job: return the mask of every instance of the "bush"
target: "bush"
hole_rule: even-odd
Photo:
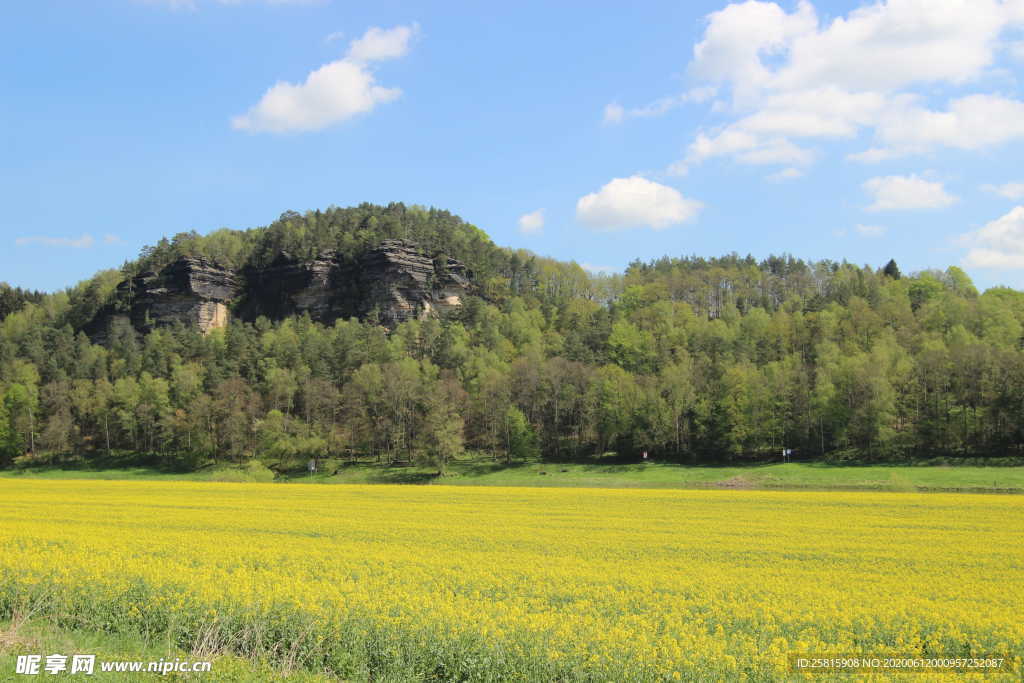
[[[245,472],[249,481],[260,482],[272,482],[275,478],[275,473],[259,461],[251,460],[245,466]]]
[[[30,452],[13,458],[13,463],[14,467],[20,469],[25,468],[42,467],[51,465],[54,460],[53,454],[48,452]]]

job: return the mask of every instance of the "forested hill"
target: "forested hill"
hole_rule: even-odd
[[[808,263],[785,255],[768,259],[676,257],[632,263],[623,275],[595,276],[572,264],[495,246],[481,230],[444,211],[393,204],[284,215],[265,229],[180,234],[144,250],[139,259],[65,291],[38,298],[22,296],[0,324],[0,464],[70,456],[90,458],[127,450],[175,460],[258,459],[283,468],[308,458],[374,455],[383,461],[421,459],[443,464],[469,449],[509,459],[581,457],[608,451],[693,462],[757,460],[791,447],[804,459],[894,460],[925,456],[957,459],[1020,456],[1024,438],[1024,293],[1000,287],[980,294],[960,268],[903,275],[893,261],[867,266],[828,261]],[[274,262],[282,252],[307,260],[329,251],[342,261],[356,259],[388,238],[411,240],[427,255],[459,260],[472,276],[472,292],[444,316],[409,320],[385,329],[371,319],[341,318],[326,326],[305,315],[245,322],[238,316],[208,334],[179,323],[141,335],[128,331],[95,344],[81,331],[127,277],[158,270],[182,257],[201,258],[242,273]]]

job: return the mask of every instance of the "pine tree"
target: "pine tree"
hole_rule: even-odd
[[[901,273],[899,268],[894,259],[890,259],[883,269],[883,274],[893,279],[898,280],[901,278]]]

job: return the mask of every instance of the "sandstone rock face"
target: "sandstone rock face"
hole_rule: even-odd
[[[157,273],[144,273],[118,286],[119,294],[128,298],[132,323],[138,330],[145,332],[156,327],[169,325],[177,322],[196,327],[204,334],[227,325],[228,317],[227,304],[235,298],[240,290],[240,284],[234,272],[201,258],[181,258]]]
[[[158,272],[145,272],[118,285],[116,302],[102,309],[85,330],[94,340],[103,341],[109,336],[111,326],[119,320],[127,318],[133,328],[142,333],[178,322],[198,329],[205,334],[214,329],[226,327],[229,317],[228,304],[237,296],[242,287],[234,272],[201,258],[181,258]]]
[[[361,287],[360,317],[372,316],[375,310],[379,321],[388,328],[410,319],[424,319],[432,315],[445,314],[458,307],[471,286],[468,273],[464,265],[451,258],[432,259],[419,253],[415,243],[403,240],[385,240],[375,249],[365,254],[358,263],[358,276]]]
[[[446,258],[438,287],[434,292],[434,308],[445,314],[462,305],[462,299],[471,290],[471,282],[468,270],[465,265],[454,259]]]
[[[246,287],[244,300],[238,312],[243,320],[251,321],[262,315],[272,320],[280,320],[290,316],[308,313],[312,319],[329,325],[348,312],[346,304],[351,288],[351,279],[334,252],[325,252],[312,261],[300,261],[285,253],[280,254],[270,265],[263,268],[247,268],[244,272]]]
[[[205,333],[226,326],[232,311],[244,320],[253,321],[261,315],[275,321],[306,313],[315,321],[331,326],[339,318],[357,317],[372,320],[391,328],[403,321],[445,315],[461,306],[472,286],[469,272],[461,262],[445,257],[431,258],[421,253],[415,243],[402,240],[386,240],[353,262],[344,262],[335,252],[326,252],[307,262],[282,253],[267,267],[245,269],[240,274],[201,258],[181,258],[157,273],[145,272],[118,285],[116,303],[104,308],[84,330],[96,341],[106,341],[113,322],[127,318],[134,329],[142,333],[180,321]]]
[[[459,306],[472,285],[466,266],[453,259],[440,257],[436,260],[422,254],[415,243],[403,240],[385,240],[378,247],[367,252],[353,262],[344,262],[335,252],[324,252],[311,261],[301,261],[286,254],[279,255],[270,265],[260,269],[250,268],[244,273],[247,286],[244,301],[238,309],[242,319],[251,321],[262,315],[272,320],[308,313],[313,320],[330,325],[340,318],[357,317],[364,320],[371,319],[390,328],[403,321],[447,314]]]

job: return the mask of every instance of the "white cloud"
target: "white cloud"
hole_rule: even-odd
[[[125,240],[118,236],[113,234],[106,234],[103,239],[103,243],[108,245],[112,245],[125,244]]]
[[[888,176],[871,178],[861,186],[874,197],[874,202],[865,209],[871,211],[922,209],[932,209],[948,207],[957,201],[957,197],[951,195],[946,192],[941,182],[930,182],[913,174],[909,176]]]
[[[1024,182],[1010,182],[1002,185],[983,185],[982,189],[988,192],[999,195],[1011,200],[1018,200],[1024,198]]]
[[[974,150],[998,145],[1024,137],[1024,102],[993,95],[978,94],[951,100],[947,111],[936,111],[916,106],[912,97],[905,97],[882,116],[877,129],[878,137],[896,151],[921,152],[936,146],[944,146],[967,150]]]
[[[316,131],[370,111],[379,104],[393,101],[401,95],[401,89],[376,86],[374,77],[362,66],[346,60],[340,60],[326,65],[311,73],[302,85],[280,82],[267,91],[258,103],[245,114],[234,118],[231,123],[234,128],[254,132],[269,132]]]
[[[671,176],[683,176],[687,175],[689,171],[689,167],[685,160],[677,160],[669,165],[666,170],[667,174]]]
[[[700,201],[686,198],[675,189],[649,180],[640,176],[635,175],[628,178],[616,178],[605,185],[597,192],[586,195],[578,200],[576,208],[577,220],[598,231],[613,231],[647,226],[657,231],[693,219],[704,205]]]
[[[366,64],[370,61],[397,58],[407,53],[409,40],[416,32],[416,25],[384,30],[372,27],[360,38],[351,42],[347,58],[329,63],[310,73],[302,84],[294,84],[282,81],[271,87],[247,113],[233,118],[232,127],[239,130],[277,133],[319,130],[371,111],[378,105],[395,100],[401,95],[401,89],[380,87]]]
[[[811,89],[783,92],[766,97],[757,111],[739,121],[737,125],[753,133],[784,135],[798,137],[849,138],[856,135],[860,127],[875,121],[887,103],[884,96],[873,92],[853,93],[832,85]]]
[[[804,90],[829,85],[852,91],[892,91],[911,84],[943,82],[962,83],[977,77],[992,63],[998,37],[1014,16],[1008,6],[994,0],[884,0],[854,10],[823,27],[811,2],[801,0],[790,14],[776,3],[751,1],[731,5],[708,16],[708,27],[702,41],[695,46],[691,72],[711,82],[730,82],[741,99],[764,89],[775,91]]]
[[[829,84],[856,91],[890,91],[921,83],[964,83],[977,77],[992,63],[998,37],[1011,18],[1003,4],[994,0],[889,0],[855,9],[846,17],[839,17],[823,30],[814,29],[796,35],[789,46],[787,63],[772,76],[782,88],[803,88]]]
[[[545,209],[541,208],[523,215],[518,220],[518,224],[520,233],[525,234],[537,234],[541,232],[545,224]]]
[[[887,228],[883,226],[873,225],[864,225],[858,224],[854,228],[859,235],[866,237],[879,237],[885,234],[887,230]]]
[[[805,172],[796,168],[790,167],[771,174],[765,177],[768,181],[777,183],[797,179],[803,176]]]
[[[997,54],[1006,47],[1002,35],[1016,23],[1024,23],[1024,2],[1016,0],[879,0],[823,23],[809,0],[799,0],[789,13],[779,3],[748,0],[711,13],[702,40],[694,46],[689,72],[694,78],[731,90],[731,105],[724,107],[733,120],[715,129],[699,131],[683,160],[685,167],[719,156],[745,163],[799,163],[780,150],[802,149],[793,139],[853,139],[867,129],[876,139],[870,149],[849,155],[848,159],[870,163],[928,151],[941,146],[977,150],[1024,138],[1024,102],[985,92],[956,97],[936,111],[926,107],[912,89],[927,87],[931,96],[944,86],[963,88],[993,71]],[[776,153],[749,153],[767,147]],[[1010,43],[1011,54],[1019,46]]]
[[[408,52],[410,40],[418,30],[418,23],[410,26],[398,26],[391,29],[383,29],[376,27],[371,28],[361,37],[351,42],[348,53],[348,59],[359,62],[366,62],[393,59],[405,56]]]
[[[660,98],[642,107],[627,109],[617,102],[608,103],[604,110],[603,121],[607,124],[621,123],[628,118],[652,118],[660,116],[686,103],[703,103],[714,97],[717,92],[717,88],[713,86],[704,86],[694,88],[677,96]]]
[[[35,236],[27,237],[20,237],[15,240],[16,246],[28,246],[65,247],[83,249],[92,247],[95,243],[95,239],[90,234],[83,234],[80,238],[75,238]]]
[[[798,146],[786,138],[781,136],[766,138],[739,127],[730,127],[713,137],[702,133],[698,134],[697,138],[689,147],[684,161],[685,165],[695,165],[714,157],[725,156],[732,156],[742,163],[751,164],[772,164],[809,165],[814,159],[814,152]]]
[[[702,86],[692,88],[686,92],[679,96],[682,102],[686,102],[701,103],[709,101],[717,95],[719,89],[715,86]]]
[[[618,102],[612,102],[605,106],[603,117],[603,122],[606,124],[613,124],[622,122],[625,117],[625,110]]]
[[[710,82],[730,82],[736,94],[742,99],[753,95],[772,74],[762,60],[762,55],[781,55],[796,36],[815,30],[817,18],[810,2],[801,1],[795,12],[788,14],[778,5],[772,2],[747,1],[740,4],[731,4],[723,9],[708,15],[708,25],[703,40],[693,48],[694,59],[689,69],[696,76]]]
[[[1009,13],[1011,14],[1011,21],[1012,21],[1018,24],[1024,24],[1024,0],[1005,0],[1005,4]]]
[[[651,118],[661,116],[683,103],[687,101],[684,96],[661,98],[642,107],[632,109],[627,112],[628,116],[634,118]]]
[[[917,96],[908,94],[891,98],[888,104],[875,123],[876,140],[883,144],[849,156],[851,160],[870,163],[916,154],[925,153],[937,147],[946,147],[970,151],[995,147],[1024,138],[1024,102],[996,95],[976,94],[950,100],[945,111],[932,110],[919,105]]]
[[[327,43],[335,42],[344,38],[345,34],[343,31],[336,31],[329,34],[324,38],[324,42]]]
[[[1005,215],[989,223],[979,230],[961,236],[961,242],[972,245],[962,261],[963,266],[981,268],[1004,269],[1024,268],[1024,206],[1017,206]]]
[[[895,150],[873,147],[861,152],[851,154],[847,156],[848,160],[866,163],[876,163],[900,157],[904,154],[895,151]]]

